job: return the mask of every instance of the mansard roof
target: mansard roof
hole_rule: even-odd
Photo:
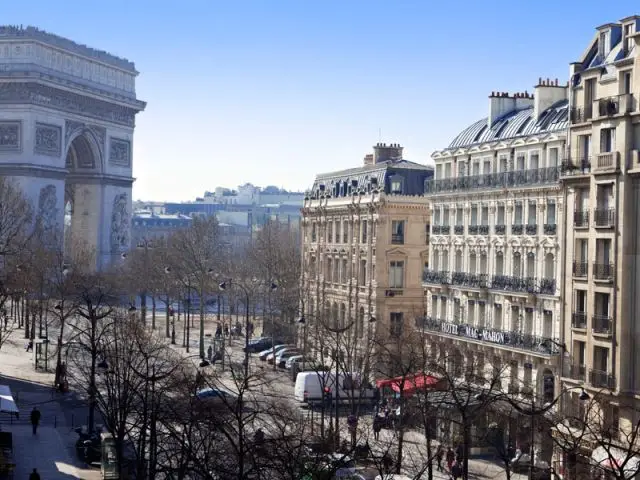
[[[536,122],[533,117],[534,111],[533,106],[509,112],[492,123],[490,128],[488,124],[488,117],[474,123],[458,134],[450,144],[449,149],[464,147],[503,140],[540,134],[546,134],[565,130],[568,126],[568,103],[565,99],[556,103],[544,111]]]

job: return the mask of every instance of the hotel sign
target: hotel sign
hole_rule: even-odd
[[[466,337],[471,339],[504,345],[508,343],[508,335],[504,332],[482,328],[476,328],[472,326],[445,322],[441,322],[441,331],[446,334]]]

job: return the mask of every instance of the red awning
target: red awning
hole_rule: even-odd
[[[402,376],[389,379],[382,379],[377,381],[376,384],[377,388],[391,387],[393,391],[398,392],[402,391],[404,393],[412,393],[417,390],[424,389],[428,389],[434,386],[438,383],[439,379],[430,375],[422,374],[424,375],[418,375],[411,377],[402,377]]]

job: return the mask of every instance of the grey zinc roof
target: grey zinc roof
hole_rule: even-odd
[[[543,112],[538,121],[533,120],[533,107],[526,108],[510,112],[492,123],[489,129],[487,118],[477,121],[457,135],[448,147],[450,149],[520,137],[562,131],[568,127],[568,102],[564,100],[553,105]]]

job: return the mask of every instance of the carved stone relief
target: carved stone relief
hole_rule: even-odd
[[[19,151],[21,148],[21,121],[7,121],[5,122],[0,122],[0,151],[7,152]]]
[[[77,131],[80,130],[84,128],[84,124],[80,122],[69,120],[65,120],[65,145],[68,145],[71,135]]]
[[[37,225],[40,231],[49,231],[57,225],[57,216],[58,212],[57,203],[57,196],[56,187],[50,184],[40,189],[38,204],[38,211],[36,219]]]
[[[122,193],[115,196],[113,206],[111,226],[111,249],[112,253],[117,253],[127,249],[129,246],[129,239],[130,217],[128,209],[128,193]]]
[[[40,123],[36,123],[34,150],[34,154],[39,154],[56,157],[60,157],[62,146],[61,147],[62,134],[61,127],[56,125],[52,125]]]

